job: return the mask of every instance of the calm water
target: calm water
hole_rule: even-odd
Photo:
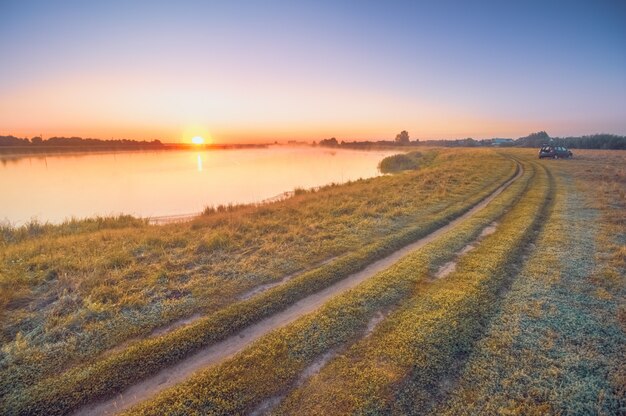
[[[59,222],[69,218],[81,218],[98,215],[130,214],[143,217],[155,217],[196,213],[209,205],[256,202],[271,198],[297,187],[309,188],[317,186],[379,175],[377,164],[383,157],[397,152],[389,151],[361,151],[302,148],[273,147],[266,149],[183,151],[137,152],[33,156],[0,161],[0,219],[17,226],[35,218],[40,221]]]

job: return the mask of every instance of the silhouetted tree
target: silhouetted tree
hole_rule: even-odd
[[[551,140],[550,136],[544,131],[532,133],[527,136],[517,139],[515,144],[518,146],[529,147],[540,147],[545,144],[549,143]]]
[[[332,147],[337,147],[339,144],[336,138],[334,137],[333,137],[329,139],[324,139],[319,142],[320,147],[321,146]]]
[[[22,146],[29,145],[30,141],[26,138],[23,139],[12,136],[0,136],[0,146]]]
[[[404,145],[409,144],[410,140],[409,139],[409,133],[405,130],[402,131],[402,132],[397,135],[396,134],[395,142],[399,144]]]

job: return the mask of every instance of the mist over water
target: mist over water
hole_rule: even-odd
[[[32,219],[57,223],[70,218],[83,218],[98,215],[129,214],[142,217],[155,217],[198,213],[207,206],[234,203],[259,202],[299,187],[307,188],[380,175],[377,166],[381,159],[398,151],[362,151],[301,147],[271,147],[267,149],[129,152],[73,154],[36,155],[0,161],[0,220],[17,226]]]

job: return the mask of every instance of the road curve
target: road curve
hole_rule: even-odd
[[[320,307],[331,298],[356,286],[365,280],[386,269],[411,252],[424,246],[484,208],[512,183],[520,177],[524,172],[520,163],[516,161],[518,168],[517,174],[464,214],[422,238],[369,265],[364,269],[347,277],[336,283],[297,302],[285,309],[248,327],[236,334],[203,349],[170,367],[165,368],[156,374],[137,383],[111,398],[103,401],[87,405],[79,409],[73,415],[112,415],[128,409],[132,406],[150,398],[190,377],[196,371],[214,365],[239,352],[256,340],[273,330],[288,324]]]

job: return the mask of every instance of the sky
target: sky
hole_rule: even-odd
[[[408,130],[412,139],[519,137],[543,129],[553,136],[601,133],[626,134],[626,2],[622,0],[559,1],[310,1],[58,1],[0,0],[0,134],[30,137],[73,136],[186,142],[198,134],[215,143],[315,140],[332,137],[344,140],[392,139],[400,130]]]

